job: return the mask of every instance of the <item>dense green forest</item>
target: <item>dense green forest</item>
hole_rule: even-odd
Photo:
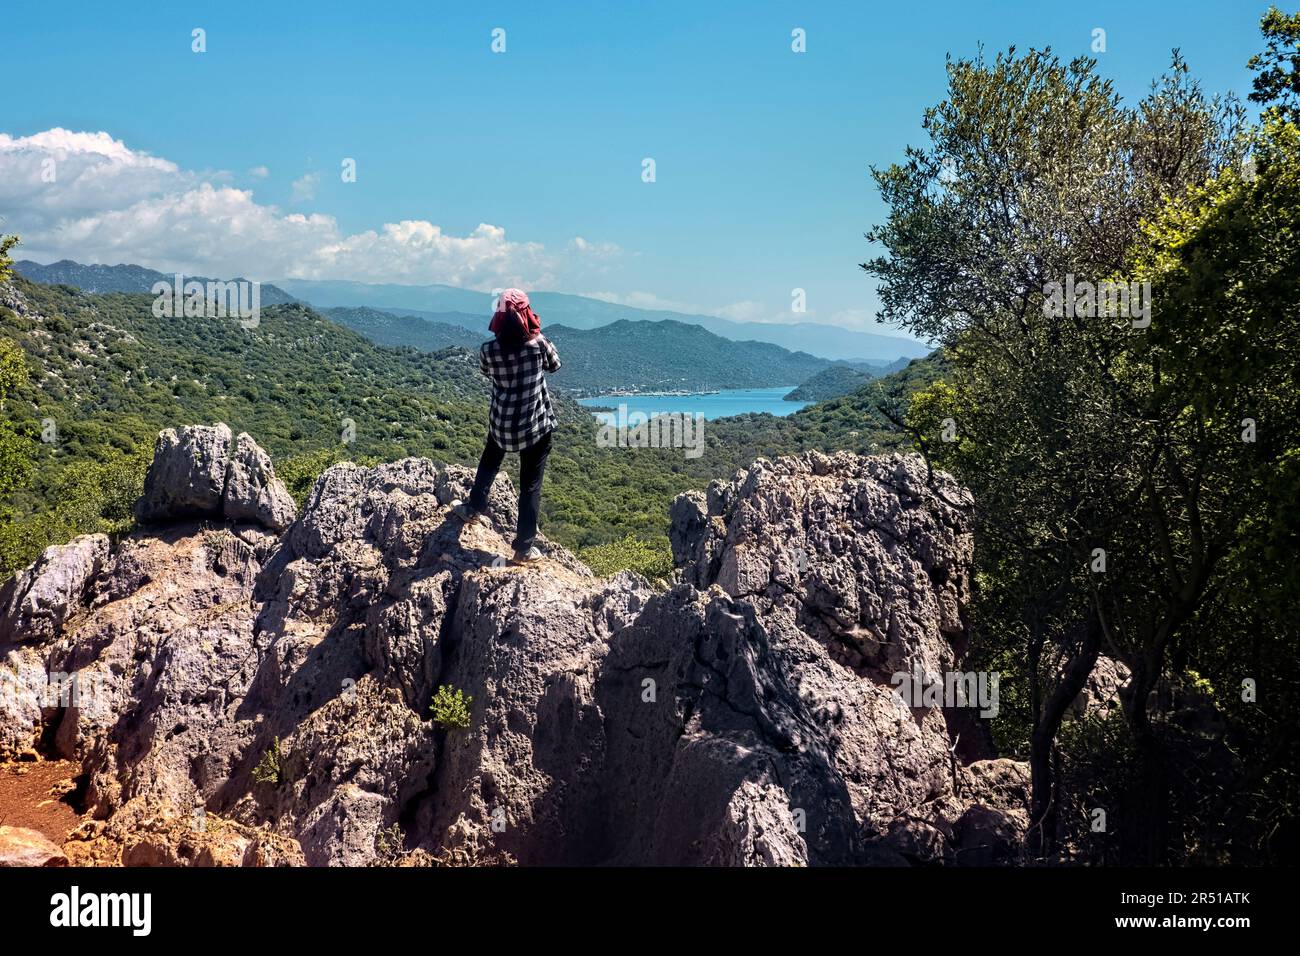
[[[947,96],[923,116],[928,142],[874,175],[890,212],[867,236],[884,250],[862,267],[879,281],[883,317],[942,345],[949,364],[941,379],[914,396],[905,423],[929,457],[973,490],[977,528],[976,650],[985,667],[1013,674],[995,730],[1002,749],[1028,756],[1033,775],[1031,844],[1040,857],[1133,863],[1214,863],[1288,859],[1296,837],[1300,589],[1300,268],[1300,18],[1273,10],[1264,19],[1265,50],[1249,64],[1258,74],[1250,99],[1264,108],[1258,124],[1247,123],[1242,103],[1207,96],[1178,55],[1140,103],[1124,104],[1090,58],[1064,63],[1046,50],[949,61]],[[1068,721],[1067,712],[1102,656],[1121,662],[1131,673],[1116,713],[1104,720]],[[1097,808],[1112,822],[1097,831]]]
[[[786,400],[795,401],[816,402],[839,397],[854,392],[874,377],[876,373],[870,369],[837,363],[819,372],[803,382],[786,396]]]
[[[460,324],[440,321],[365,307],[336,307],[320,310],[322,315],[363,335],[377,344],[393,346],[407,346],[434,353],[453,346],[475,351],[486,338],[486,332],[475,333]],[[479,317],[479,325],[485,330],[487,322]]]

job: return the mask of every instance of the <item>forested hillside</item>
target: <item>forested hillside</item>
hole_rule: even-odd
[[[33,465],[29,479],[13,492],[3,538],[4,562],[9,567],[30,558],[37,546],[91,525],[98,512],[113,523],[126,520],[129,500],[159,429],[186,422],[227,421],[233,428],[253,433],[280,461],[309,450],[389,459],[419,452],[466,461],[479,452],[487,390],[475,363],[463,350],[435,356],[413,350],[384,350],[298,304],[263,308],[259,327],[245,331],[236,321],[186,317],[154,318],[149,296],[117,294],[98,296],[17,279],[0,307],[0,334],[23,349],[26,367],[5,399],[5,414],[16,434],[25,440]]]
[[[829,367],[828,361],[762,342],[732,342],[696,326],[673,321],[635,322],[623,320],[590,330],[548,324],[543,331],[560,350],[563,368],[550,378],[554,386],[582,395],[614,391],[704,391],[797,384]],[[459,325],[374,309],[338,307],[324,310],[323,314],[380,344],[408,346],[431,352],[456,345],[474,351],[488,338],[486,317],[481,323],[484,331],[476,333]],[[858,385],[870,378],[869,373],[857,373]]]
[[[559,349],[564,367],[553,378],[557,385],[584,395],[612,389],[643,391],[698,391],[794,385],[829,366],[826,360],[763,342],[727,340],[698,326],[669,320],[651,322],[622,320],[587,331],[561,326],[549,326],[543,330]]]
[[[815,374],[785,396],[786,400],[795,401],[818,402],[852,393],[876,376],[869,370],[841,364],[837,364]]]
[[[303,495],[315,475],[337,459],[392,460],[412,454],[472,465],[478,458],[486,428],[488,390],[474,354],[458,348],[432,353],[381,346],[297,303],[263,309],[258,327],[246,330],[233,320],[153,317],[149,295],[93,295],[16,278],[0,302],[0,334],[23,351],[3,408],[17,447],[32,465],[11,488],[0,526],[0,559],[6,572],[29,561],[41,548],[83,531],[124,529],[158,430],[182,424],[221,421],[253,435],[269,450],[294,493]],[[875,410],[878,400],[893,400],[901,410],[903,393],[930,379],[931,363],[916,361],[908,373],[875,381],[860,393],[783,418],[755,414],[707,423],[705,455],[688,460],[681,449],[597,448],[591,413],[556,393],[561,424],[548,477],[543,529],[562,543],[577,548],[649,536],[660,560],[668,505],[675,494],[766,456],[813,447],[870,449],[898,443],[896,428]]]
[[[440,321],[364,307],[337,307],[321,310],[322,315],[363,335],[377,344],[392,346],[407,346],[432,353],[452,346],[476,352],[488,335],[486,331],[487,319],[481,321],[484,331],[476,333],[460,324]]]
[[[118,265],[84,264],[69,260],[61,260],[47,265],[28,260],[20,260],[12,264],[16,273],[37,283],[67,285],[82,291],[104,293],[110,292],[139,293],[149,292],[158,281],[173,283],[176,276],[137,265],[125,264]],[[261,305],[283,304],[295,301],[294,297],[273,284],[262,283],[260,287]],[[184,280],[205,283],[213,280],[206,277],[186,275]],[[240,278],[226,280],[232,282],[245,281]]]

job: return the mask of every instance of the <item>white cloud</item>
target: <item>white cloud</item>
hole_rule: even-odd
[[[849,309],[835,312],[831,315],[830,323],[850,329],[873,332],[881,332],[898,335],[907,334],[887,326],[883,326],[876,320],[874,311],[865,309]]]
[[[131,149],[105,132],[91,133],[52,129],[26,138],[0,134],[0,209],[5,231],[22,235],[20,255],[39,260],[66,258],[93,263],[137,263],[161,270],[220,276],[334,278],[374,282],[443,283],[486,290],[496,287],[555,288],[561,279],[600,271],[621,252],[615,245],[576,238],[556,249],[508,238],[504,227],[483,222],[466,236],[453,236],[427,220],[405,220],[354,233],[343,232],[335,218],[322,213],[290,212],[254,201],[252,192],[229,186],[229,173],[185,171],[174,163]]]
[[[602,242],[592,243],[582,237],[576,237],[569,242],[569,249],[588,256],[594,259],[610,259],[619,256],[622,250],[615,243]]]
[[[291,183],[293,201],[301,203],[315,198],[316,189],[321,176],[317,173],[308,173]]]
[[[749,300],[726,305],[716,310],[717,315],[738,322],[765,321],[780,321],[791,322],[793,318],[775,319],[771,317],[769,307],[758,301]]]
[[[197,186],[197,178],[180,170],[174,163],[131,150],[105,133],[75,133],[58,127],[29,137],[13,137],[0,132],[0,213],[7,217],[14,228],[20,223],[33,232],[45,228],[62,219],[92,214],[103,209],[107,199],[117,206],[127,205],[166,190],[181,191]]]
[[[178,171],[178,167],[173,163],[131,150],[120,140],[115,140],[106,132],[91,133],[70,131],[60,127],[55,128],[27,137],[14,137],[0,132],[0,151],[38,151],[64,158],[76,154],[91,155],[101,157],[121,166],[141,168],[155,168],[174,173]]]
[[[614,304],[643,309],[680,312],[692,314],[709,314],[708,310],[693,304],[663,298],[651,292],[639,291],[620,293],[598,291],[579,293],[580,295]]]
[[[251,168],[247,171],[249,176],[256,179],[264,179],[268,177],[270,172],[268,167],[264,165],[260,165]]]
[[[752,300],[746,300],[722,306],[709,306],[665,298],[651,292],[637,291],[622,293],[596,291],[579,293],[586,297],[621,305],[643,309],[671,311],[696,315],[707,315],[739,322],[752,322],[774,324],[783,324],[820,321],[812,310],[805,313],[793,313],[787,304],[783,311],[778,304],[768,303]],[[865,328],[873,328],[869,319],[861,325]],[[834,324],[843,324],[837,318]]]

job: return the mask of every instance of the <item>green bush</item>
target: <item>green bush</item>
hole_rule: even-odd
[[[380,862],[386,865],[394,865],[404,855],[405,836],[399,824],[395,823],[389,827],[380,830],[376,833],[374,844],[376,854]]]
[[[258,783],[267,783],[278,786],[284,782],[284,771],[280,746],[280,739],[277,735],[273,741],[272,745],[263,755],[252,774],[253,780]]]
[[[290,457],[276,465],[276,473],[294,499],[300,512],[305,506],[307,497],[316,479],[333,465],[350,460],[367,467],[372,467],[380,463],[378,458],[371,456],[350,456],[345,447],[332,447]]]
[[[595,574],[605,577],[626,569],[636,572],[653,581],[667,580],[673,572],[671,548],[667,536],[644,538],[629,534],[620,540],[591,546],[581,550],[578,556]]]
[[[13,507],[0,508],[0,576],[5,576],[29,564],[48,546],[65,543],[78,535],[90,533],[116,534],[129,529],[134,523],[132,507],[142,491],[148,457],[139,455],[110,455],[106,461],[77,460],[47,472],[46,479],[51,508],[34,514],[24,513]]]
[[[432,719],[439,725],[449,729],[467,729],[470,724],[470,707],[473,701],[472,696],[465,695],[462,690],[443,684],[436,691],[431,706]]]

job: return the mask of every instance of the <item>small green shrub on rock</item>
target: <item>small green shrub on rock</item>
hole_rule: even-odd
[[[462,690],[443,684],[436,691],[431,706],[432,719],[439,725],[449,729],[467,729],[470,724],[470,707],[473,701],[472,696],[465,695]]]
[[[269,783],[278,787],[283,781],[283,774],[282,755],[280,749],[280,739],[275,737],[271,746],[263,755],[253,772],[253,781],[260,783]]]

